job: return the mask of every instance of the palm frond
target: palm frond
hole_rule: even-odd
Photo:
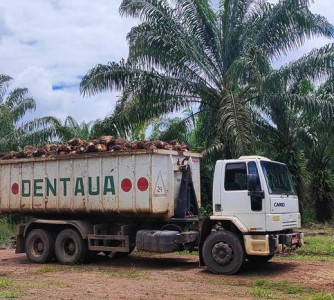
[[[7,89],[12,81],[12,78],[10,76],[2,74],[0,74],[0,105],[4,100],[4,96],[7,90]]]
[[[274,85],[279,78],[289,83],[295,82],[304,79],[318,80],[329,76],[333,74],[334,68],[334,44],[328,44],[319,49],[315,49],[301,58],[288,64],[288,65],[283,66],[278,70],[273,72],[267,79],[267,83]]]

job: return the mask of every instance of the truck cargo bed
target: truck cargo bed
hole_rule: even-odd
[[[166,218],[173,217],[182,175],[178,166],[184,161],[191,166],[192,179],[197,199],[200,205],[200,166],[199,161],[200,155],[196,153],[165,150],[137,150],[135,151],[127,151],[50,157],[42,158],[17,159],[0,161],[0,213],[13,213],[17,212],[32,213],[84,213],[115,214],[132,213]]]

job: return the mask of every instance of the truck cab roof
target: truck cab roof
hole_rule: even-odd
[[[262,156],[252,155],[250,156],[243,156],[239,157],[239,160],[262,160],[271,161],[271,160],[267,158]]]

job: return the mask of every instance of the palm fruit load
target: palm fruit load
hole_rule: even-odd
[[[51,157],[67,155],[78,155],[86,153],[101,152],[116,152],[123,151],[150,150],[160,149],[180,151],[189,151],[188,146],[184,144],[180,145],[178,141],[174,140],[168,143],[163,141],[158,140],[152,141],[142,140],[131,142],[124,139],[118,139],[112,136],[104,136],[99,139],[95,139],[87,141],[79,138],[73,138],[66,144],[47,144],[39,147],[27,146],[21,151],[17,152],[13,151],[0,155],[0,159],[4,160],[37,157]]]

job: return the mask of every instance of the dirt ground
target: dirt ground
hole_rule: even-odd
[[[310,289],[314,292],[334,293],[334,262],[275,260],[261,266],[257,265],[247,264],[242,272],[233,276],[212,275],[204,268],[199,268],[197,256],[193,255],[156,255],[135,253],[125,258],[109,258],[98,256],[96,262],[77,266],[62,266],[58,264],[38,265],[29,263],[24,254],[16,254],[12,250],[0,250],[0,299],[8,291],[7,297],[14,296],[24,299],[177,299],[253,299],[259,292],[256,288],[254,293],[254,282],[263,280],[270,282],[288,282],[295,283],[303,288]],[[279,298],[291,298],[288,292],[283,290],[280,295],[275,292],[271,296]],[[293,296],[298,299],[298,294]]]

